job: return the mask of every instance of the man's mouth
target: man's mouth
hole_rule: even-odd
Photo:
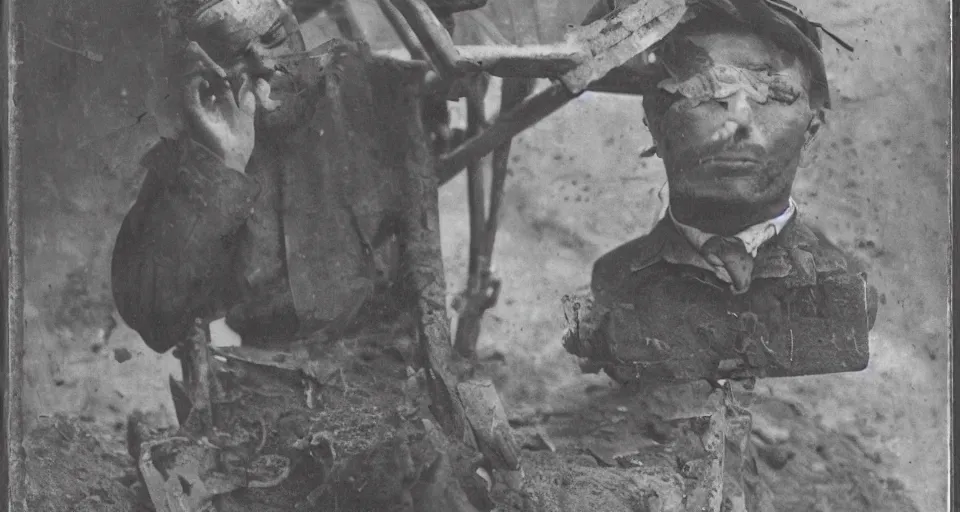
[[[762,161],[752,154],[738,154],[724,153],[700,158],[698,161],[698,167],[712,167],[722,169],[727,174],[731,174],[751,171],[762,165]]]
[[[750,164],[757,165],[761,163],[758,159],[748,156],[722,155],[715,156],[711,156],[700,159],[699,163],[702,165],[705,164]]]

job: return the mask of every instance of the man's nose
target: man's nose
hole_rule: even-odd
[[[748,127],[752,123],[753,113],[752,108],[750,105],[745,91],[739,90],[732,97],[727,100],[727,109],[728,119],[738,124],[738,126]]]
[[[747,139],[754,138],[760,135],[757,131],[754,121],[754,112],[747,95],[745,91],[740,90],[733,95],[719,102],[724,106],[726,113],[726,122],[732,122],[736,126],[733,136],[734,139],[740,141]]]

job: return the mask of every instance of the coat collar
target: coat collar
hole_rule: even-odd
[[[796,201],[791,197],[787,208],[778,216],[748,227],[733,236],[744,242],[747,251],[751,256],[756,257],[759,247],[772,238],[778,235],[799,210]],[[705,243],[716,235],[682,223],[677,220],[672,213],[672,209],[668,208],[667,215],[679,232],[683,234],[693,247],[699,251]]]
[[[817,283],[817,273],[846,269],[846,263],[842,258],[823,249],[816,235],[794,214],[783,226],[779,234],[767,240],[758,247],[754,263],[753,279],[785,279],[787,286],[811,286]],[[638,251],[638,255],[630,265],[631,271],[637,272],[661,261],[677,265],[694,266],[723,279],[667,216],[659,221],[644,241],[645,250]]]

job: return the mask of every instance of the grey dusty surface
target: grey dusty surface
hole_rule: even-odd
[[[863,259],[882,297],[868,369],[860,373],[760,381],[758,393],[793,401],[804,413],[802,420],[776,406],[757,409],[757,420],[775,438],[797,432],[838,443],[868,453],[877,483],[905,490],[922,511],[947,511],[949,221],[948,217],[949,29],[947,2],[804,0],[796,4],[857,48],[851,55],[824,39],[835,109],[799,174],[796,197],[808,217],[814,219],[837,244]],[[179,372],[170,355],[155,355],[117,317],[109,292],[109,257],[113,239],[142,179],[132,164],[156,139],[156,127],[144,106],[150,99],[151,60],[142,55],[153,43],[137,2],[129,2],[108,17],[100,16],[98,2],[46,0],[19,7],[27,26],[24,117],[31,120],[21,129],[26,174],[27,359],[25,397],[29,422],[55,411],[78,415],[106,429],[136,407],[151,410],[167,421],[173,420],[166,375]],[[498,384],[508,409],[569,408],[585,400],[585,388],[608,385],[604,377],[582,375],[560,344],[563,323],[561,296],[586,288],[593,259],[627,239],[642,234],[653,225],[661,206],[656,194],[665,179],[661,162],[638,157],[650,144],[639,99],[588,94],[521,136],[514,145],[505,213],[493,260],[504,282],[499,304],[487,313],[480,342],[481,354],[502,353],[506,359]],[[460,176],[441,191],[443,239],[451,294],[465,283],[468,231],[464,179]]]

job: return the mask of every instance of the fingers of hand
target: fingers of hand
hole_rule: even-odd
[[[274,100],[270,98],[271,90],[270,85],[265,79],[259,79],[257,82],[255,91],[257,100],[264,109],[271,112],[280,106],[280,102]]]
[[[234,106],[235,102],[228,83],[224,80],[206,73],[198,73],[187,78],[184,94],[185,98],[185,105],[188,110],[208,110]]]
[[[723,267],[723,261],[717,256],[713,254],[708,254],[704,257],[710,264],[716,267]]]
[[[185,50],[186,55],[193,65],[202,70],[206,70],[215,74],[221,78],[225,78],[227,75],[224,69],[212,59],[200,45],[192,40],[187,46]]]
[[[192,112],[199,111],[205,108],[205,105],[209,100],[207,91],[210,89],[210,85],[206,78],[201,73],[188,77],[183,91],[184,95],[184,103],[188,111]]]
[[[236,105],[236,101],[231,92],[226,71],[210,57],[208,53],[195,41],[191,41],[183,50],[182,61],[183,79],[185,83],[188,100],[188,106],[194,107],[201,106],[208,109],[218,106],[227,106]]]
[[[254,82],[249,75],[244,74],[237,95],[237,104],[242,112],[251,116],[255,113],[257,100],[254,90]],[[257,83],[262,82],[262,79],[258,79]]]

